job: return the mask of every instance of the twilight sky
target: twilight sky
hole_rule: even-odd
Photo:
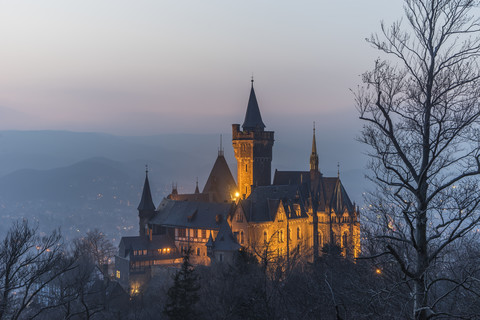
[[[322,127],[337,131],[343,128],[360,127],[350,91],[361,82],[360,75],[372,66],[379,54],[363,40],[378,29],[382,19],[389,24],[403,15],[401,0],[287,1],[239,0],[235,1],[215,0],[200,1],[196,0],[93,0],[71,1],[60,0],[0,1],[0,129],[45,129],[104,132],[123,135],[138,135],[164,133],[213,133],[230,132],[230,123],[242,123],[247,102],[251,75],[254,74],[257,97],[267,130],[293,130],[297,128],[310,128],[314,119]]]

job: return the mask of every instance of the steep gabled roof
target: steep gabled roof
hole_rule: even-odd
[[[148,172],[147,170],[141,199],[137,209],[140,211],[155,211],[155,206],[153,202],[149,183],[148,176]]]
[[[214,202],[221,202],[230,201],[237,188],[235,181],[233,177],[226,161],[223,155],[220,152],[212,169],[202,192],[204,194],[211,194],[212,198],[210,200]]]
[[[255,93],[253,86],[253,79],[252,81],[252,85],[246,113],[244,122],[242,126],[244,131],[245,130],[251,131],[256,130],[263,131],[265,127],[264,123],[263,123]]]
[[[341,182],[338,178],[330,201],[330,205],[331,209],[333,209],[337,215],[342,215],[345,210],[347,210],[349,214],[353,214],[354,210],[354,207],[345,190]]]

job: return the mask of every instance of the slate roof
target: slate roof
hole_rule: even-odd
[[[236,191],[237,187],[235,181],[233,177],[226,161],[223,155],[220,152],[212,169],[202,192],[204,194],[210,194],[210,201],[217,202],[221,202],[230,201],[232,197],[232,194]]]
[[[354,212],[354,207],[351,202],[346,191],[340,181],[340,179],[338,179],[336,183],[335,188],[333,192],[332,197],[330,201],[331,207],[336,213],[341,213],[342,215],[345,210],[349,212]]]
[[[120,250],[119,255],[124,258],[131,252],[134,250],[154,250],[167,247],[171,248],[175,248],[175,244],[173,240],[167,235],[152,235],[152,241],[150,241],[148,236],[138,236],[122,237],[119,246]]]
[[[252,81],[252,85],[246,113],[244,122],[242,126],[243,130],[247,130],[251,131],[255,130],[264,131],[265,126],[262,120],[255,93],[253,86],[253,79]]]
[[[141,200],[137,208],[140,211],[155,211],[155,206],[153,202],[149,183],[148,176],[148,171],[146,174],[142,195]]]
[[[343,212],[345,207],[351,215],[354,211],[354,207],[347,193],[338,177],[320,177],[319,181],[317,181],[317,192],[319,199],[319,210],[325,210],[329,208],[335,210],[335,212]],[[298,185],[298,187],[301,192],[304,199],[308,199],[310,197],[311,175],[309,171],[277,171],[276,169],[274,176],[273,185],[284,185],[282,184]]]
[[[273,185],[269,186],[259,186],[253,189],[253,190],[249,197],[245,200],[240,201],[239,204],[242,208],[248,221],[253,222],[273,221],[280,205],[286,205],[296,203],[301,206],[302,217],[306,217],[305,210],[303,204],[303,198],[297,185]]]
[[[157,214],[148,222],[152,224],[173,227],[195,228],[202,229],[213,229],[218,230],[220,226],[221,221],[225,220],[232,210],[234,205],[231,203],[217,203],[194,201],[177,201],[168,199],[164,199],[158,207]]]
[[[213,250],[218,251],[235,251],[240,249],[241,245],[237,243],[236,239],[234,237],[231,229],[227,221],[225,219],[220,227],[220,229],[213,243]]]
[[[181,201],[198,201],[209,202],[209,198],[210,199],[208,194],[198,193],[194,193],[192,194],[170,194],[167,198],[172,200]]]

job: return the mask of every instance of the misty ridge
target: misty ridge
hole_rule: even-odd
[[[108,134],[59,131],[0,131],[0,214],[4,222],[0,227],[0,234],[4,234],[13,221],[24,218],[38,223],[41,231],[47,232],[59,227],[66,239],[72,239],[96,228],[103,231],[116,244],[122,236],[138,234],[138,213],[136,209],[140,199],[147,163],[154,201],[157,205],[170,193],[172,184],[177,184],[180,193],[194,192],[197,177],[201,190],[204,185],[216,158],[220,142],[220,134],[166,134],[151,136],[117,136]],[[320,170],[327,176],[337,176],[337,162],[341,161],[341,177],[353,201],[362,204],[362,194],[365,190],[364,167],[364,158],[352,158],[348,151],[357,147],[355,141],[347,141],[340,146],[326,137],[320,136]],[[272,170],[307,169],[311,137],[300,132],[287,134],[280,132],[274,145]],[[222,133],[225,156],[233,175],[236,176],[236,163],[231,145],[231,134]]]

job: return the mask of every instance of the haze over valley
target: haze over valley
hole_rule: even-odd
[[[201,190],[216,158],[220,142],[220,134],[167,134],[152,136],[117,136],[108,134],[59,131],[0,131],[0,213],[4,222],[0,227],[0,231],[3,235],[13,221],[24,218],[38,222],[41,230],[46,232],[59,227],[67,239],[71,239],[97,227],[116,243],[124,235],[136,235],[138,231],[138,213],[136,209],[140,199],[145,173],[145,165],[148,164],[152,195],[156,205],[171,192],[172,183],[177,184],[180,193],[194,192],[197,176]],[[343,181],[353,201],[361,203],[364,186],[357,181],[364,181],[363,174],[364,159],[351,158],[344,148],[340,148],[325,135],[319,134],[317,140],[320,147],[320,168],[326,176],[337,176],[337,161],[341,162],[340,168]],[[275,143],[272,170],[298,169],[307,171],[309,152],[311,145],[311,129],[306,128],[295,133],[279,131]],[[236,178],[236,166],[231,145],[231,133],[222,133],[223,149],[232,173]],[[351,138],[344,143],[352,149],[362,147]]]

